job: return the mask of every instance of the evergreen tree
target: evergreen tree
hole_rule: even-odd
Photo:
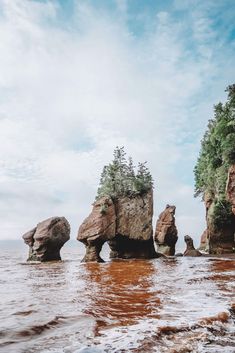
[[[226,183],[229,166],[235,162],[235,84],[227,87],[228,97],[225,104],[219,103],[214,107],[214,118],[209,121],[207,130],[201,143],[201,150],[194,170],[195,178],[195,196],[204,196],[205,193],[209,193],[214,201],[214,204],[210,216],[216,226],[218,226],[229,220],[231,216],[231,207],[226,199],[225,191],[226,187]]]
[[[152,189],[153,185],[153,181],[150,173],[145,163],[139,163],[137,174],[135,176],[135,169],[132,158],[130,157],[126,161],[126,154],[123,147],[116,147],[114,151],[114,159],[109,165],[104,167],[101,175],[100,184],[97,193],[97,199],[103,196],[108,195],[114,199],[121,196],[127,196],[131,197],[145,193]]]

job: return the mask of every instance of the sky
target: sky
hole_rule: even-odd
[[[167,203],[176,205],[176,221],[181,245],[184,234],[191,234],[198,246],[200,236],[205,227],[205,213],[202,201],[193,197],[194,191],[193,169],[200,149],[200,142],[209,120],[213,115],[213,105],[226,99],[225,88],[234,82],[235,28],[235,0],[44,0],[0,0],[0,239],[18,239],[40,221],[51,216],[65,216],[72,226],[71,238],[75,238],[79,225],[91,210],[103,166],[111,161],[115,146],[125,146],[126,154],[132,156],[135,163],[146,161],[155,181],[154,198],[154,228],[158,216]]]

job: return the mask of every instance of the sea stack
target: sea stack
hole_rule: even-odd
[[[175,223],[175,213],[176,207],[174,206],[166,205],[166,206],[165,210],[161,213],[157,221],[154,239],[157,245],[157,251],[165,255],[170,256],[175,254],[175,245],[178,239],[178,235],[177,237],[178,232]]]
[[[193,243],[193,239],[188,235],[187,234],[184,238],[184,240],[186,244],[186,249],[183,255],[185,256],[194,257],[200,256],[202,255],[200,251],[196,250]]]
[[[24,242],[29,246],[29,254],[28,261],[38,261],[42,262],[47,261],[61,260],[60,250],[65,243],[69,240],[70,236],[70,226],[68,221],[63,217],[52,217],[41,222],[34,228],[28,232],[23,235]]]
[[[82,261],[94,261],[101,262],[100,252],[103,244],[107,241],[111,250],[110,257],[117,259],[143,258],[147,259],[160,256],[154,250],[152,222],[153,212],[153,183],[152,178],[148,169],[144,163],[139,163],[138,168],[136,173],[131,157],[126,161],[124,147],[114,149],[114,159],[109,165],[105,166],[101,175],[100,185],[97,192],[96,200],[93,204],[93,208],[90,214],[83,222],[79,229],[77,239],[86,245],[86,254]]]

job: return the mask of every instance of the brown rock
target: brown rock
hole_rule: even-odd
[[[226,188],[227,199],[231,202],[232,207],[232,211],[235,215],[235,165],[232,165],[229,170],[228,175],[227,183]]]
[[[200,251],[196,250],[193,243],[193,239],[188,235],[187,234],[184,238],[185,244],[186,242],[186,247],[187,247],[184,253],[184,256],[188,256],[193,257],[201,256],[202,254],[201,255]]]
[[[147,194],[131,198],[127,197],[120,198],[115,202],[115,206],[117,217],[117,221],[116,234],[120,234],[129,238],[129,239],[142,240],[148,240],[152,237],[153,231],[152,227],[153,207],[153,197],[152,192],[148,192]]]
[[[79,229],[77,239],[85,244],[86,248],[86,254],[83,260],[84,262],[89,261],[94,261],[101,262],[103,261],[99,255],[104,242],[115,237],[116,221],[115,207],[113,202],[111,198],[107,197],[104,197],[94,203],[92,211],[90,215],[84,220]]]
[[[204,197],[204,201],[206,209],[207,236],[207,249],[210,254],[218,254],[231,253],[235,245],[234,232],[235,234],[235,217],[231,212],[231,216],[223,223],[217,226],[214,221],[214,209],[218,201],[216,195],[205,193]],[[233,180],[233,168],[229,168],[231,173],[228,174],[227,191],[227,195],[229,194],[232,198],[232,194],[233,186],[232,188]]]
[[[23,235],[24,242],[29,246],[29,254],[28,261],[44,261],[61,260],[60,254],[60,250],[64,243],[68,241],[70,237],[70,226],[67,220],[63,217],[53,217],[39,223],[35,228],[28,232]]]
[[[207,251],[208,249],[208,241],[209,243],[208,236],[208,232],[206,228],[201,236],[200,245],[200,250]]]
[[[149,240],[131,239],[122,235],[116,235],[115,238],[110,241],[109,242],[110,250],[111,248],[110,258],[117,259],[133,259],[131,258],[140,259],[147,259],[156,258],[164,255],[155,252],[152,236]]]
[[[109,197],[104,197],[94,203],[91,214],[85,219],[79,229],[77,239],[85,244],[86,248],[86,254],[83,261],[102,261],[99,254],[104,243],[107,240],[111,249],[110,258],[152,258],[160,256],[155,252],[152,235],[153,198],[152,191],[145,194],[132,197],[120,197],[114,201]]]
[[[154,239],[157,245],[158,249],[159,252],[169,256],[170,255],[174,255],[175,253],[175,245],[178,239],[177,232],[178,234],[177,229],[175,223],[175,211],[176,207],[174,206],[167,205],[165,209],[160,215],[157,222],[156,227]]]
[[[213,202],[214,197],[209,192],[205,192],[204,196],[203,198],[206,210],[206,215],[207,215],[210,208]]]
[[[111,250],[110,258],[154,258],[160,256],[155,251],[153,241],[152,217],[153,215],[153,194],[151,190],[149,193],[129,198],[130,197],[125,197],[119,198],[115,203],[115,207],[117,220],[116,225],[116,235],[109,243]]]

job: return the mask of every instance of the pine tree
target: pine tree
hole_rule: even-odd
[[[227,87],[228,98],[225,104],[219,103],[214,107],[214,115],[213,119],[209,120],[207,131],[205,133],[201,143],[201,150],[194,170],[195,180],[195,196],[204,196],[205,193],[209,193],[214,201],[210,216],[214,225],[218,227],[225,223],[228,223],[231,218],[231,206],[226,199],[225,191],[226,187],[226,183],[229,166],[235,162],[235,84]]]
[[[114,199],[118,197],[125,196],[133,197],[133,196],[145,193],[152,189],[153,185],[153,181],[150,173],[145,163],[140,163],[138,168],[137,175],[135,175],[135,169],[132,158],[130,157],[126,161],[126,154],[123,147],[116,147],[114,151],[114,159],[109,165],[104,167],[101,176],[100,180],[100,184],[97,193],[97,199],[103,196],[108,195]]]

